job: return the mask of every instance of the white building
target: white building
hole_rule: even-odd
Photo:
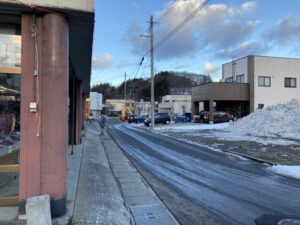
[[[102,108],[103,108],[102,103],[102,94],[95,92],[90,92],[90,106],[91,116],[95,119],[100,119]]]
[[[158,106],[159,108],[159,112],[167,112],[171,115],[173,115],[175,113],[191,112],[191,95],[186,94],[188,95],[167,95],[162,97],[162,104],[161,102]]]
[[[294,58],[269,57],[261,56],[249,56],[224,64],[223,63],[222,72],[223,81],[227,82],[244,83],[248,83],[250,91],[250,112],[254,111],[255,109],[287,102],[294,98],[300,99],[300,89],[299,85],[300,77],[300,59]]]
[[[218,83],[209,83],[192,88],[192,109],[193,114],[198,114],[200,110],[209,110],[213,116],[213,110],[223,110],[237,117],[241,117],[253,112],[257,109],[281,103],[285,103],[294,98],[300,100],[300,90],[299,86],[300,78],[300,59],[294,58],[269,57],[263,56],[255,56],[251,55],[246,57],[235,60],[222,65],[222,82]]]

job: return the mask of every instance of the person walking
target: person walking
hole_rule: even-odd
[[[101,128],[101,135],[104,135],[106,133],[106,129],[108,124],[108,120],[106,116],[104,114],[101,118],[100,124]]]

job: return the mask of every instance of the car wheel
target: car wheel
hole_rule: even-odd
[[[169,119],[167,122],[166,120],[166,124],[169,124],[170,123]]]

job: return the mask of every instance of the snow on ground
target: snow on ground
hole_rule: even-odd
[[[188,124],[183,124],[167,125],[156,127],[153,129],[157,131],[162,130],[170,130],[173,132],[191,131],[193,132],[196,130],[215,130],[224,129],[228,127],[229,125],[229,123],[210,124],[195,124],[192,123]]]
[[[300,139],[300,100],[293,99],[286,104],[280,104],[273,106],[267,107],[263,109],[259,109],[247,116],[239,120],[225,130],[241,133],[251,134],[256,136],[275,137],[279,136],[283,137],[288,138]]]
[[[279,165],[275,165],[269,168],[269,169],[274,172],[281,175],[291,177],[296,179],[300,179],[300,166],[293,166]]]
[[[197,133],[196,130],[212,130],[203,136],[217,138],[220,140],[237,141],[253,141],[268,145],[270,144],[286,146],[288,145],[297,144],[295,141],[288,140],[285,138],[300,139],[300,100],[293,99],[286,104],[280,104],[273,106],[267,107],[263,109],[259,109],[247,116],[233,123],[207,124],[185,124],[161,126],[155,128],[156,131],[179,132],[191,133],[192,136],[203,135],[203,133]]]

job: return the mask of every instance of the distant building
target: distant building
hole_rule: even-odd
[[[102,94],[95,92],[90,92],[90,107],[91,117],[98,120],[99,119],[100,119],[102,108]]]
[[[261,56],[251,56],[253,55],[235,60],[222,65],[222,83],[209,83],[192,88],[192,100],[193,114],[197,114],[201,110],[208,110],[212,112],[214,109],[227,111],[238,117],[240,117],[248,114],[264,107],[287,102],[294,98],[300,99],[300,90],[299,86],[300,76],[300,59],[294,58],[271,57]]]
[[[114,115],[120,115],[122,110],[122,106],[124,103],[124,99],[106,99],[105,106],[107,109],[109,114]],[[131,114],[135,112],[136,107],[137,103],[137,101],[133,100],[126,100],[126,113],[127,113]]]
[[[162,97],[162,102],[158,105],[159,109],[159,112],[167,112],[171,115],[173,115],[175,113],[191,112],[191,95],[185,94],[187,95],[167,95]]]

